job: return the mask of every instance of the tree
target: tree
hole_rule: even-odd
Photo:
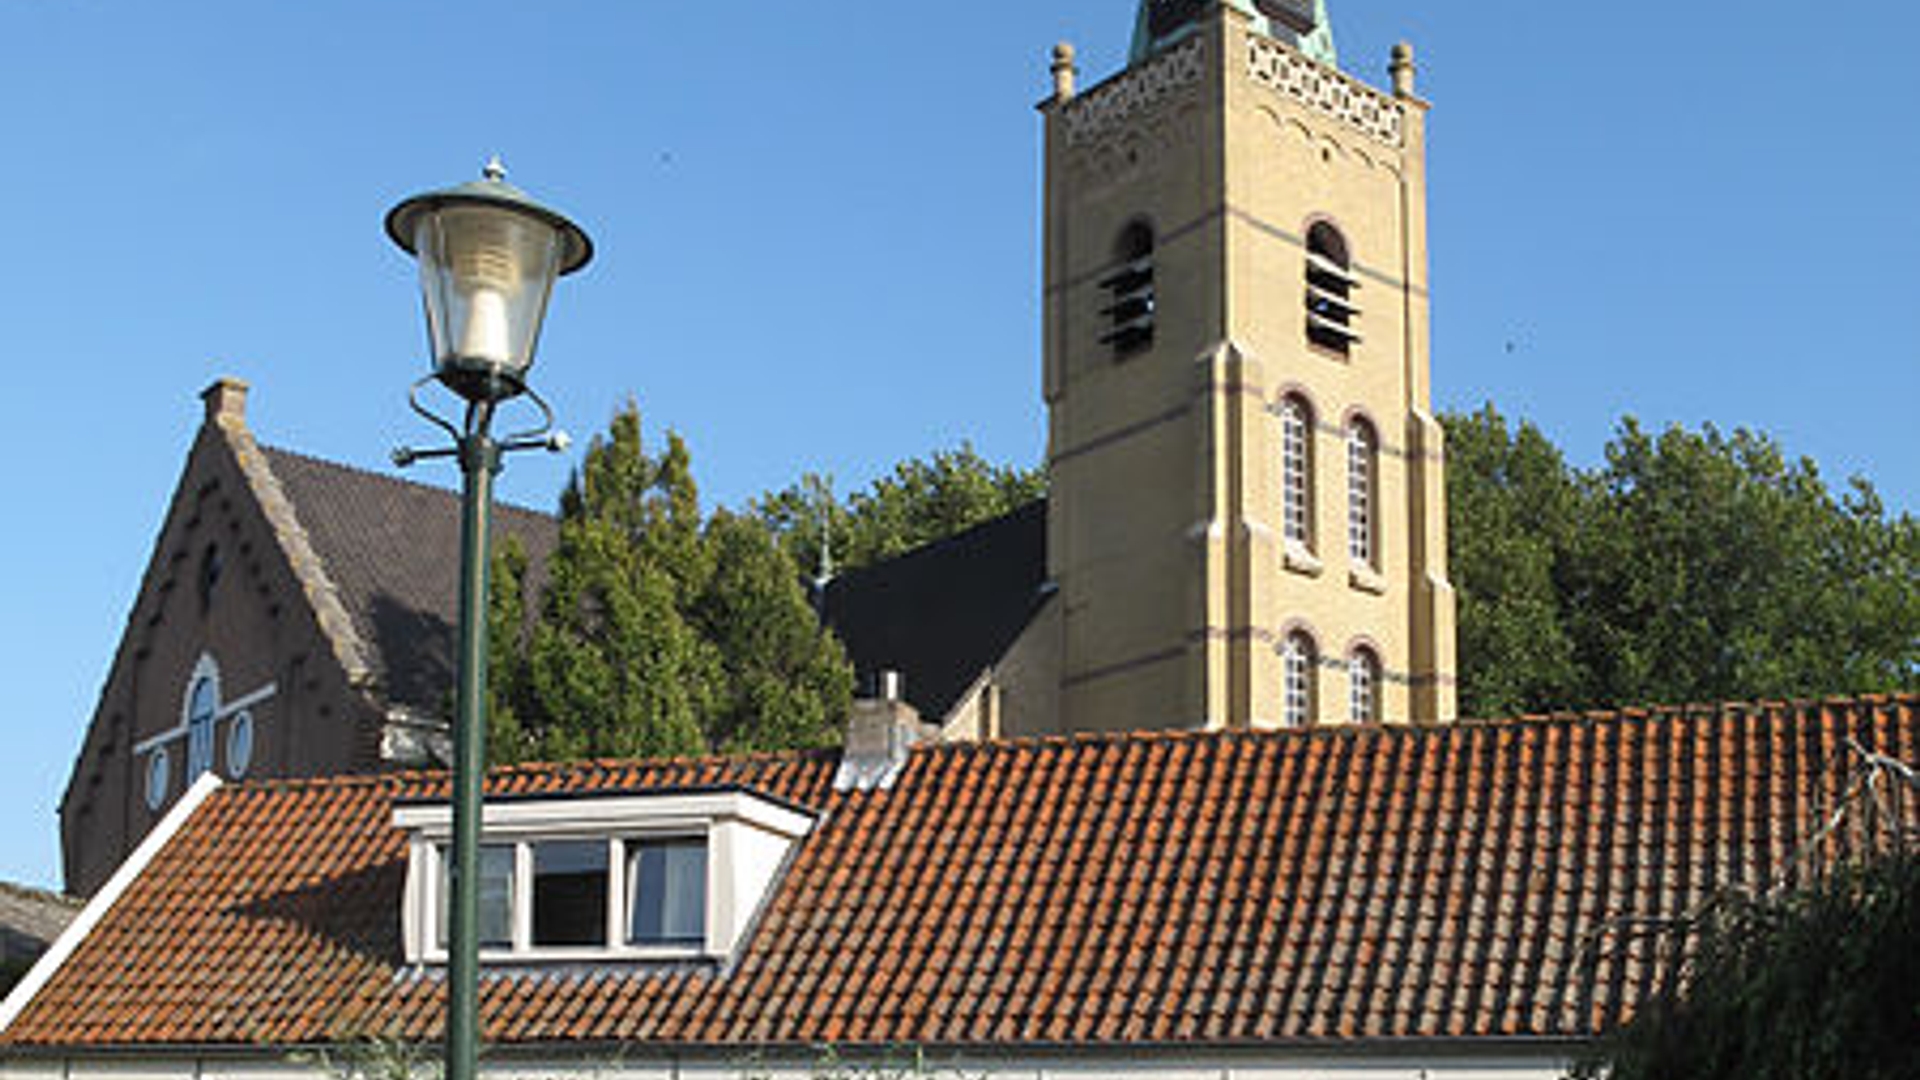
[[[1456,596],[1461,711],[1472,716],[1503,716],[1564,706],[1580,682],[1558,574],[1562,573],[1566,554],[1580,527],[1581,493],[1561,453],[1536,427],[1524,421],[1512,432],[1490,403],[1474,414],[1447,417],[1450,565]]]
[[[525,560],[510,547],[497,565],[492,608],[495,648],[490,690],[496,708],[490,725],[496,760],[672,755],[739,749],[817,745],[832,741],[851,698],[852,673],[841,649],[811,618],[795,566],[759,523],[722,513],[703,523],[688,448],[675,434],[659,457],[646,453],[638,410],[630,403],[591,444],[562,496],[559,544],[549,560],[535,619],[526,620]]]
[[[1451,570],[1459,591],[1461,712],[1491,717],[1526,710],[1890,691],[1920,686],[1920,528],[1908,514],[1890,518],[1869,484],[1856,479],[1845,497],[1834,498],[1810,461],[1789,462],[1773,440],[1747,431],[1669,429],[1655,438],[1626,417],[1597,470],[1575,470],[1537,430],[1523,423],[1514,432],[1490,405],[1473,415],[1448,417]]]
[[[1606,1036],[1578,1065],[1575,1076],[1621,1080],[1909,1080],[1920,1075],[1920,984],[1911,967],[1920,952],[1920,862],[1910,850],[1841,869],[1804,890],[1768,899],[1731,895],[1700,922],[1691,961],[1622,1028]]]
[[[842,504],[833,501],[831,480],[811,473],[789,488],[765,495],[754,508],[797,565],[813,569],[820,563],[821,520],[828,521],[831,557],[842,569],[866,565],[904,552],[1010,512],[1046,494],[1045,471],[993,464],[981,457],[969,442],[935,453],[929,458],[908,459]]]
[[[759,519],[721,511],[706,526],[705,541],[711,551],[713,570],[690,612],[697,630],[715,649],[722,667],[721,694],[704,726],[711,744],[733,751],[764,750],[825,745],[835,741],[851,703],[852,668],[837,640],[823,629],[801,589],[798,570]]]

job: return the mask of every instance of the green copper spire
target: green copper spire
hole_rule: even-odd
[[[1294,47],[1310,58],[1333,67],[1339,66],[1325,0],[1140,0],[1129,63],[1138,63],[1165,46],[1182,39],[1190,33],[1198,17],[1217,3],[1224,3],[1247,14],[1257,31]],[[1312,8],[1313,28],[1301,31],[1277,13],[1285,9],[1303,9]],[[1276,11],[1271,17],[1266,10]]]

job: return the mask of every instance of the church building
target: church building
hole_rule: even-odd
[[[1140,6],[1129,66],[1083,91],[1071,48],[1056,49],[1042,112],[1045,144],[1043,387],[1048,412],[1048,499],[967,532],[831,582],[822,608],[870,687],[887,671],[918,719],[947,740],[1154,729],[1260,730],[1344,723],[1431,724],[1455,719],[1454,597],[1447,581],[1442,437],[1430,408],[1424,117],[1408,49],[1395,51],[1388,93],[1339,72],[1324,3],[1151,1]],[[430,763],[447,730],[457,502],[449,493],[259,445],[245,422],[245,384],[226,379],[205,390],[206,412],[60,809],[69,891],[91,894],[197,775],[215,770],[228,779],[325,775]],[[557,532],[552,517],[507,507],[495,520],[540,565]]]

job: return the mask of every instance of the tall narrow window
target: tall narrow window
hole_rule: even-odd
[[[1380,718],[1379,702],[1381,671],[1377,655],[1369,647],[1359,646],[1354,649],[1348,660],[1349,692],[1349,719],[1354,723],[1372,723]]]
[[[1108,328],[1100,340],[1113,348],[1115,357],[1122,358],[1144,350],[1153,344],[1156,306],[1154,263],[1154,236],[1152,228],[1144,222],[1134,222],[1123,231],[1116,244],[1115,255],[1119,265],[1098,283],[1109,295],[1109,304],[1102,310]]]
[[[221,550],[217,544],[209,544],[204,548],[200,562],[197,581],[200,604],[203,614],[209,609],[217,586],[223,573],[224,560]]]
[[[189,782],[212,768],[214,751],[214,728],[219,702],[219,692],[217,678],[209,672],[196,676],[189,695],[186,722],[188,733],[187,777]]]
[[[1305,632],[1296,630],[1287,635],[1282,646],[1283,704],[1285,725],[1291,728],[1305,727],[1312,722],[1314,715],[1314,678],[1317,667],[1317,651],[1311,638]]]
[[[1350,557],[1357,566],[1376,570],[1378,553],[1377,472],[1377,440],[1371,425],[1364,420],[1355,418],[1347,427],[1348,482],[1348,536]]]
[[[1283,533],[1288,544],[1311,550],[1312,520],[1312,449],[1313,419],[1310,406],[1298,396],[1289,395],[1282,401],[1280,411],[1282,444],[1281,465]]]
[[[1307,235],[1306,290],[1305,297],[1307,336],[1313,344],[1343,355],[1349,354],[1351,346],[1360,340],[1355,328],[1359,311],[1352,300],[1359,283],[1352,271],[1346,241],[1332,225],[1321,221],[1311,227]]]

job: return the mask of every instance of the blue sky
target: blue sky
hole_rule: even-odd
[[[535,377],[576,435],[591,434],[627,396],[688,438],[707,497],[732,505],[813,469],[858,486],[901,458],[970,439],[990,458],[1033,464],[1042,450],[1037,311],[1038,119],[1050,45],[1074,40],[1088,82],[1118,68],[1132,21],[1132,0],[1005,0],[945,5],[879,0],[757,7],[658,2],[258,3],[0,0],[0,190],[9,256],[0,266],[14,452],[0,545],[0,660],[12,685],[11,750],[0,763],[0,879],[58,883],[56,806],[200,413],[195,392],[220,373],[252,382],[251,423],[262,441],[381,470],[390,446],[427,435],[405,409],[404,386],[426,366],[411,264],[382,236],[380,216],[406,194],[467,179],[496,151],[522,186],[574,215],[595,235],[600,258],[556,295]],[[1897,49],[1920,29],[1910,5],[1839,2],[1809,21],[1801,4],[1705,0],[1667,7],[1646,27],[1581,4],[1332,0],[1343,67],[1378,84],[1391,42],[1415,41],[1430,99],[1436,404],[1460,410],[1490,399],[1590,463],[1625,412],[1649,422],[1757,427],[1818,462],[1831,481],[1864,473],[1898,510],[1920,506],[1913,414],[1920,392],[1920,220],[1911,197],[1920,145],[1901,120],[1920,83]],[[567,462],[524,456],[502,478],[507,499],[549,506]]]

